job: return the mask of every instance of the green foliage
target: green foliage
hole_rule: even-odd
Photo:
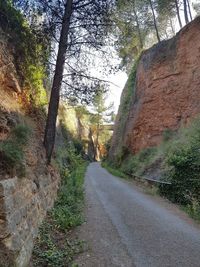
[[[30,129],[25,125],[18,124],[14,129],[13,129],[9,138],[9,139],[0,142],[0,155],[1,163],[0,165],[2,170],[7,171],[9,172],[14,170],[14,168],[18,175],[24,175],[24,165],[23,167],[24,154],[23,149],[26,144],[27,143],[31,133]]]
[[[121,172],[130,177],[135,175],[138,176],[142,176],[154,163],[156,168],[162,168],[161,177],[164,181],[168,181],[172,184],[161,184],[159,187],[159,193],[174,202],[184,206],[191,216],[195,217],[199,217],[200,193],[200,152],[200,120],[196,119],[189,127],[180,129],[175,135],[173,131],[167,129],[163,134],[163,142],[156,148],[156,147],[145,149],[135,155],[128,154],[128,152],[124,152],[122,159],[117,166]],[[158,167],[155,163],[159,160],[161,163]]]
[[[44,88],[43,82],[46,76],[45,74],[45,70],[43,66],[35,65],[29,65],[26,74],[26,79],[28,80],[31,90],[31,95],[34,101],[34,104],[37,106],[43,106],[47,104],[47,94],[45,89]]]
[[[126,114],[129,110],[131,102],[131,101],[133,98],[135,91],[135,86],[136,76],[137,68],[139,60],[139,57],[135,62],[130,72],[127,82],[125,86],[127,88],[124,95],[123,96],[121,106],[122,104],[122,112]]]
[[[156,149],[155,147],[151,147],[153,148],[149,148],[141,150],[138,154],[134,155],[130,155],[122,162],[121,167],[122,172],[130,176],[138,175],[142,175],[143,174],[145,169],[152,161],[153,160],[157,150]]]
[[[51,267],[59,266],[61,267],[68,266],[71,262],[76,254],[83,250],[84,242],[77,240],[70,240],[67,236],[67,231],[83,223],[83,217],[82,212],[84,197],[83,189],[84,175],[86,170],[87,164],[77,152],[72,142],[68,144],[65,145],[57,151],[57,164],[59,168],[61,176],[61,186],[59,190],[58,197],[53,209],[49,213],[46,223],[43,224],[40,230],[40,233],[35,246],[33,256],[33,260],[34,266],[53,266]]]
[[[182,206],[182,209],[187,213],[188,213],[189,216],[195,220],[200,221],[200,204],[195,202],[193,202],[192,205]]]
[[[125,66],[128,72],[133,61],[136,59],[143,49],[147,48],[157,42],[156,37],[156,28],[158,31],[158,33],[161,39],[167,39],[173,36],[175,32],[173,20],[176,15],[175,8],[175,1],[171,0],[156,0],[152,1],[148,0],[133,1],[123,0],[116,0],[116,8],[114,12],[113,18],[115,22],[116,28],[116,34],[117,38],[116,47],[118,51],[119,55],[122,59],[122,65]],[[155,20],[153,19],[155,14]]]
[[[121,167],[122,162],[126,159],[129,154],[129,151],[127,147],[126,146],[122,146],[118,152],[116,156],[116,158],[114,164],[119,167],[120,165]]]
[[[3,162],[6,169],[9,168],[13,168],[21,163],[23,159],[23,152],[20,146],[15,142],[11,140],[7,140],[9,141],[2,141],[0,144],[0,154],[1,162]]]
[[[83,202],[84,197],[83,192],[83,182],[86,165],[80,157],[71,150],[69,152],[67,161],[70,167],[62,169],[61,174],[62,172],[62,186],[61,186],[57,201],[56,201],[54,209],[52,211],[52,217],[54,220],[57,227],[63,231],[72,227],[78,226],[83,222],[83,218],[81,213]]]
[[[102,162],[102,164],[101,164],[103,168],[104,168],[110,173],[115,176],[127,179],[128,177],[119,169],[114,166],[113,166],[107,162]]]
[[[165,129],[163,133],[163,142],[166,142],[173,138],[174,134],[174,133],[175,132],[170,129]]]
[[[63,267],[68,266],[68,264],[72,261],[74,256],[82,251],[84,243],[82,241],[74,240],[72,241],[66,238],[66,236],[60,234],[59,232],[53,224],[49,221],[42,224],[40,228],[39,236],[36,242],[33,253],[33,266],[37,267],[42,266],[46,266],[57,267],[55,266]],[[58,235],[60,239],[60,240],[62,244],[58,243]]]
[[[199,175],[200,171],[200,155],[199,151],[200,147],[200,123],[197,119],[189,128],[182,131],[182,136],[180,135],[174,139],[173,144],[167,152],[165,156],[165,160],[167,164],[170,168],[168,170],[165,174],[165,178],[171,181],[172,185],[169,187],[162,186],[160,189],[161,193],[165,195],[174,202],[184,205],[193,205],[194,202],[200,203],[200,198],[199,194],[200,188],[200,179]]]
[[[20,145],[24,145],[28,142],[31,132],[30,128],[23,124],[20,124],[18,125],[13,129],[11,133],[12,137],[16,143]]]
[[[41,33],[39,34],[36,29],[32,28],[31,27],[21,13],[13,7],[11,1],[0,1],[0,20],[1,26],[4,32],[9,36],[9,40],[10,44],[14,47],[14,51],[15,65],[19,76],[22,82],[25,89],[28,90],[31,97],[32,103],[37,106],[41,106],[47,103],[47,99],[46,92],[43,85],[43,81],[46,76],[46,71],[47,67],[46,63],[49,56],[48,40],[48,36],[41,38]]]

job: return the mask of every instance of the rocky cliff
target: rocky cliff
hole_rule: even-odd
[[[57,169],[52,166],[46,167],[45,152],[43,146],[44,113],[38,108],[32,104],[31,99],[28,95],[32,88],[28,88],[33,84],[23,84],[23,75],[19,76],[18,66],[15,61],[16,49],[15,44],[10,41],[10,36],[7,32],[0,29],[0,266],[20,266],[18,267],[28,266],[33,246],[34,239],[37,235],[39,227],[49,209],[53,207],[55,201],[60,180]]]
[[[200,16],[182,29],[174,38],[162,42],[143,52],[137,65],[136,71],[131,73],[122,95],[110,151],[110,159],[128,149],[130,152],[135,153],[145,148],[158,145],[162,141],[163,133],[166,129],[177,130],[181,125],[186,124],[200,112]]]

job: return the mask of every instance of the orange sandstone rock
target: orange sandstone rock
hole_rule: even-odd
[[[142,55],[138,65],[136,76],[135,88],[131,88],[136,93],[132,93],[132,97],[130,106],[128,116],[124,117],[122,105],[119,110],[110,151],[110,157],[116,156],[122,146],[127,147],[131,152],[135,153],[145,148],[157,145],[161,142],[164,130],[169,129],[176,130],[183,124],[187,124],[190,120],[200,113],[200,16],[183,28],[174,38],[160,43],[145,51]],[[125,120],[123,128],[119,131],[119,125]],[[121,98],[121,106],[123,101]]]

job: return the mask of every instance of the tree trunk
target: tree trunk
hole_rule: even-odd
[[[98,122],[97,127],[96,141],[95,148],[95,156],[94,160],[97,161],[101,160],[99,158],[99,150],[98,152],[99,148],[99,139],[100,129],[100,125]]]
[[[189,22],[188,16],[187,5],[187,0],[183,0],[184,8],[184,9],[185,23],[188,24]]]
[[[155,31],[156,29],[156,34],[158,42],[162,41],[160,39],[160,38],[158,29],[156,19],[154,10],[152,0],[149,0],[150,6],[152,11],[154,23]]]
[[[58,53],[57,58],[55,71],[53,83],[51,93],[48,111],[47,121],[46,124],[44,140],[44,144],[46,151],[47,163],[49,164],[50,163],[53,150],[55,141],[56,126],[56,122],[58,111],[60,96],[60,91],[62,82],[65,60],[65,59],[67,48],[68,37],[70,24],[70,20],[72,12],[72,8],[73,0],[66,0],[65,10],[62,23],[62,28],[60,36]]]
[[[143,48],[143,42],[140,29],[140,24],[139,23],[137,14],[135,10],[135,6],[133,9],[133,10],[135,17],[137,26],[137,30],[140,44],[140,50],[144,49]]]
[[[170,26],[174,37],[176,35],[173,23],[171,17],[170,20]]]
[[[91,127],[89,129],[89,133],[88,138],[89,136],[88,151],[88,155],[91,161],[95,161],[95,141],[93,135],[93,133]]]
[[[178,2],[179,1],[175,0],[176,11],[179,23],[180,27],[181,28],[182,28],[182,24],[180,14],[178,3]]]
[[[192,13],[191,14],[191,9],[189,0],[187,0],[188,7],[190,18],[191,22],[193,20]]]

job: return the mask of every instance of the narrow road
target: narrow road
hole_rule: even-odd
[[[86,222],[80,229],[80,237],[86,240],[89,244],[90,249],[76,260],[79,266],[96,267],[109,267],[113,266],[128,267],[200,267],[200,228],[189,219],[185,214],[180,211],[172,204],[159,198],[148,195],[144,193],[133,184],[113,176],[101,167],[99,163],[91,163],[88,168],[85,182],[86,192]]]

